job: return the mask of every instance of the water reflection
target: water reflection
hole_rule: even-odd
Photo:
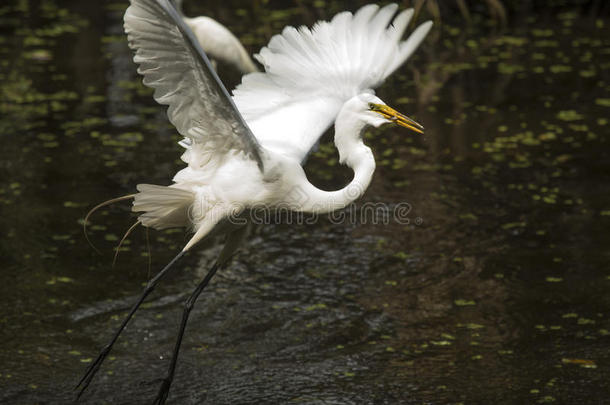
[[[506,28],[489,22],[484,10],[471,10],[471,25],[466,26],[441,2],[442,24],[402,74],[393,78],[377,93],[426,125],[427,136],[419,137],[389,128],[366,134],[378,160],[378,171],[363,201],[411,204],[410,224],[333,224],[325,220],[300,227],[278,224],[260,227],[228,270],[219,275],[194,311],[171,396],[175,403],[422,403],[533,403],[597,403],[608,396],[608,223],[610,216],[608,150],[609,63],[608,18],[594,5],[533,8],[505,2],[510,15]],[[128,206],[111,207],[94,218],[92,238],[105,254],[97,257],[82,238],[80,219],[89,207],[102,200],[131,192],[138,181],[164,184],[179,166],[175,133],[138,78],[122,33],[123,2],[12,1],[0,7],[0,75],[3,99],[0,103],[0,207],[2,267],[0,289],[2,403],[63,403],[69,400],[73,383],[122,318],[150,272],[166,262],[186,239],[182,232],[150,233],[153,267],[149,271],[145,234],[135,234],[126,244],[115,269],[110,268],[112,248],[129,223]],[[126,331],[84,403],[140,403],[152,397],[174,341],[182,301],[213,259],[216,245],[192,255],[184,270],[163,285]],[[189,15],[208,14],[228,24],[251,49],[257,49],[286,24],[310,23],[356,5],[333,1],[311,7],[301,2],[247,5],[230,1],[211,5],[186,2]],[[349,171],[339,169],[329,137],[307,164],[311,179],[322,187],[336,188],[349,178]],[[238,76],[227,70],[226,81],[236,84]]]

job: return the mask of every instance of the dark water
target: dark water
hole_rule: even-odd
[[[601,404],[610,402],[610,162],[610,21],[605,3],[555,1],[537,8],[524,1],[509,5],[506,23],[482,5],[470,10],[470,24],[444,2],[441,21],[412,61],[377,92],[382,99],[420,120],[428,129],[424,138],[388,126],[366,136],[379,162],[374,182],[361,202],[409,203],[408,222],[347,221],[336,225],[326,218],[304,226],[281,223],[259,227],[228,268],[218,275],[198,303],[189,323],[170,403],[249,404],[299,403],[314,404],[519,404],[526,403]],[[82,217],[91,206],[109,198],[130,193],[139,182],[166,184],[180,166],[178,137],[136,74],[122,29],[123,1],[8,0],[0,4],[0,133],[2,145],[0,152],[0,402],[10,404],[71,403],[72,387],[120,322],[147,279],[177,252],[188,237],[181,231],[149,233],[152,257],[148,256],[143,230],[130,237],[112,269],[113,246],[133,220],[127,203],[101,211],[93,219],[91,238],[104,254],[96,255],[82,236]],[[184,301],[218,251],[219,245],[194,251],[174,277],[164,282],[125,332],[81,403],[133,404],[150,402],[165,371]],[[253,52],[288,23],[309,24],[345,8],[356,9],[359,2],[223,2],[186,2],[187,13],[211,15],[229,26]],[[349,179],[349,171],[338,169],[333,146],[324,142],[306,167],[316,185],[338,188]],[[224,68],[226,82],[235,84],[240,76]]]

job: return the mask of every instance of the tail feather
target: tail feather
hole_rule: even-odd
[[[175,227],[184,227],[190,225],[189,216],[189,210],[194,201],[195,196],[193,192],[170,186],[169,187],[156,185],[144,184],[139,184],[137,187],[138,192],[134,198],[132,211],[144,213],[139,215],[139,220],[144,226],[156,229],[165,229]]]

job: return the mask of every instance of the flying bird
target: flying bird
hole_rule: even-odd
[[[154,89],[154,97],[157,102],[168,106],[167,117],[184,138],[180,143],[185,150],[181,158],[187,165],[175,175],[170,186],[138,184],[136,193],[122,198],[133,198],[133,211],[139,213],[137,224],[156,229],[187,227],[194,233],[179,254],[150,281],[110,341],[88,368],[78,385],[80,396],[90,383],[122,331],[143,301],[173,268],[175,263],[203,239],[216,235],[226,235],[225,244],[217,260],[186,302],[170,364],[154,403],[165,403],[173,379],[180,346],[190,312],[199,295],[219,269],[225,265],[247,234],[249,210],[262,206],[268,209],[280,207],[308,213],[326,213],[341,209],[362,196],[370,183],[375,169],[375,160],[371,149],[364,144],[362,135],[367,126],[379,127],[384,124],[396,124],[422,134],[422,125],[389,107],[372,91],[404,63],[421,43],[431,28],[432,22],[422,23],[406,40],[401,39],[413,15],[412,8],[398,13],[396,3],[385,6],[366,5],[355,13],[341,12],[330,21],[317,22],[311,29],[287,27],[255,56],[266,71],[245,75],[231,97],[217,76],[195,35],[170,0],[132,0],[124,16],[124,27],[144,84]],[[309,182],[301,165],[320,137],[334,123],[334,140],[341,162],[354,170],[354,177],[346,187],[335,191],[323,191]]]
[[[183,0],[174,0],[177,9],[187,26],[192,30],[200,45],[215,67],[215,61],[220,61],[232,66],[244,74],[258,71],[258,68],[238,38],[225,26],[208,16],[201,16],[190,18],[184,15],[182,6]]]

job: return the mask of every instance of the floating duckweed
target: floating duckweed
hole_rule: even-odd
[[[547,195],[549,196],[545,196],[542,198],[543,202],[547,203],[548,204],[555,204],[556,202],[556,197],[553,195]]]
[[[30,51],[24,53],[23,55],[25,59],[29,59],[37,61],[48,61],[52,59],[52,54],[49,50],[43,49],[38,49]]]
[[[510,64],[502,62],[498,64],[498,72],[502,74],[513,74],[523,72],[525,71],[525,67],[521,65],[511,64]]]
[[[556,74],[563,73],[567,73],[572,71],[572,67],[568,65],[552,65],[549,69],[551,72],[552,73]]]
[[[580,367],[587,368],[597,368],[596,364],[593,360],[573,358],[562,358],[562,363],[566,364],[570,364],[579,365]]]
[[[546,55],[547,54],[541,53],[536,52],[532,54],[532,59],[535,60],[545,60],[547,58]]]
[[[515,46],[519,47],[524,45],[528,42],[527,38],[511,36],[504,36],[499,38],[495,41],[496,46],[497,45],[508,45]]]
[[[65,201],[63,204],[64,207],[69,208],[80,208],[88,205],[86,204],[80,204],[75,202],[69,201]]]
[[[549,28],[545,29],[533,29],[531,32],[533,36],[540,37],[550,37],[554,34],[552,29],[547,29]]]
[[[410,254],[406,253],[401,251],[394,254],[394,257],[402,260],[406,259],[410,257]]]
[[[519,228],[524,227],[526,226],[526,222],[513,222],[511,223],[507,223],[502,225],[501,228],[505,230],[509,230],[515,228]]]
[[[534,42],[534,46],[536,47],[543,48],[554,48],[559,47],[559,42],[554,40],[539,40]]]
[[[435,346],[448,346],[452,344],[453,343],[447,340],[442,340],[440,341],[430,341],[431,344]]]
[[[104,102],[106,101],[106,97],[102,95],[88,95],[90,96],[86,96],[83,100],[84,103],[99,103]]]
[[[48,285],[54,285],[58,282],[65,283],[70,283],[74,282],[74,279],[67,277],[54,277],[52,278],[45,283]]]
[[[408,97],[401,97],[397,99],[396,99],[395,103],[398,104],[408,104],[413,102],[414,100]]]
[[[484,328],[484,326],[479,324],[474,323],[470,323],[464,324],[459,323],[458,322],[457,327],[464,327],[471,330],[475,330],[479,329]]]
[[[584,132],[588,131],[589,127],[585,124],[578,124],[580,125],[574,124],[570,124],[569,127],[572,130],[578,132]]]
[[[557,114],[557,118],[564,121],[573,121],[580,120],[584,119],[584,116],[573,110],[563,110],[565,111],[561,111]]]
[[[547,132],[538,136],[538,139],[542,141],[549,141],[557,139],[557,137],[555,133],[551,132]]]
[[[595,101],[596,104],[605,107],[610,107],[610,98],[597,98]]]
[[[326,304],[322,303],[318,303],[307,307],[303,310],[307,311],[311,311],[316,310],[325,309],[327,308]]]
[[[458,300],[454,300],[454,304],[457,306],[472,306],[476,305],[476,302],[474,300],[456,299]]]
[[[568,154],[563,154],[556,157],[555,160],[556,163],[561,164],[566,162],[572,159],[572,156]]]

